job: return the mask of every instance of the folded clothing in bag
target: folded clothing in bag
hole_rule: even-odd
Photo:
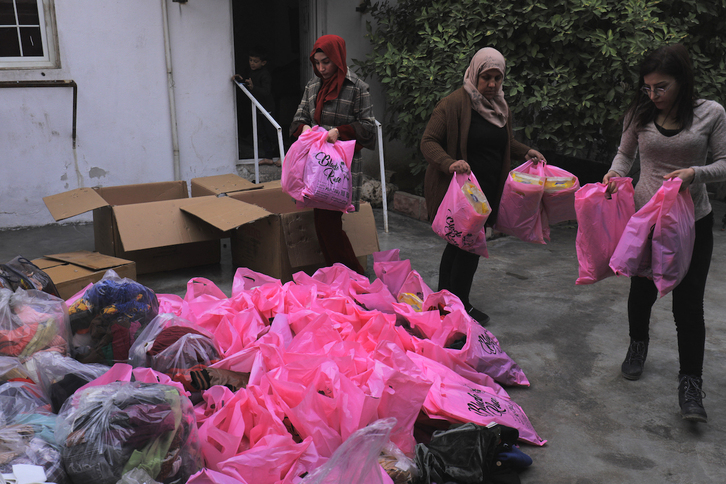
[[[83,363],[101,363],[110,365],[116,362],[126,362],[130,348],[139,333],[158,313],[159,303],[154,291],[128,278],[120,278],[114,271],[108,270],[101,281],[94,284],[69,308],[70,324],[72,336],[71,345],[71,355]]]
[[[88,387],[67,400],[58,416],[55,434],[66,469],[74,484],[116,484],[123,474],[137,467],[144,469],[153,479],[166,484],[182,484],[203,466],[195,418],[191,402],[174,387],[168,385],[133,382],[115,382],[107,385]]]
[[[37,352],[49,350],[58,352],[65,355],[68,351],[68,317],[66,304],[62,299],[35,289],[26,290],[19,288],[14,292],[8,289],[0,289],[0,355],[16,357],[23,361]]]

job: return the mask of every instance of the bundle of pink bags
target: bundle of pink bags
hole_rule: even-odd
[[[639,276],[652,278],[662,297],[673,290],[685,276],[689,267],[695,239],[695,221],[693,201],[688,190],[680,191],[681,182],[679,178],[667,180],[651,199],[636,213],[634,208],[632,179],[623,177],[610,179],[618,187],[614,194],[607,194],[607,186],[601,183],[587,184],[577,192],[575,205],[578,223],[576,245],[579,264],[579,276],[575,284],[591,284],[613,275]]]
[[[482,425],[497,423],[518,429],[521,441],[544,446],[521,407],[511,400],[502,385],[530,385],[523,371],[502,349],[496,337],[468,316],[460,300],[448,291],[433,292],[395,249],[374,254],[375,282],[338,264],[318,270],[313,276],[299,271],[288,284],[242,267],[235,274],[230,298],[210,281],[199,277],[189,281],[185,297],[159,294],[160,314],[171,314],[197,325],[201,332],[213,335],[222,357],[208,368],[243,376],[247,384],[235,391],[219,384],[202,392],[202,401],[194,407],[205,468],[190,478],[189,483],[233,483],[268,484],[302,482],[300,477],[331,465],[336,452],[351,438],[372,438],[370,433],[384,425],[389,440],[410,457],[415,450],[414,425],[421,415],[443,424],[473,422]],[[89,386],[129,380],[169,383],[188,395],[182,386],[156,371],[118,364]],[[365,472],[372,474],[359,482],[393,483],[375,459]],[[420,301],[416,305],[399,301]],[[357,452],[372,452],[364,447]]]
[[[327,141],[328,131],[317,125],[299,136],[291,146],[284,160],[281,177],[282,190],[296,200],[299,207],[318,208],[348,212],[353,211],[351,166],[355,148],[355,140],[331,143]]]
[[[549,225],[576,218],[574,207],[574,195],[580,187],[578,179],[571,173],[558,167],[549,165],[545,161],[536,164],[528,161],[510,171],[504,186],[501,198],[498,217],[494,229],[506,234],[514,236],[526,242],[545,244],[550,238]]]

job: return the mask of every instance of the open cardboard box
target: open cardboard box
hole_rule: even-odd
[[[101,254],[97,252],[81,251],[67,253],[47,255],[41,258],[31,261],[47,274],[54,283],[62,299],[68,299],[89,284],[97,282],[102,279],[108,269],[113,269],[121,278],[136,279],[136,266],[135,262]]]
[[[230,219],[238,226],[267,213],[251,210],[258,213],[249,218],[250,211],[243,210],[242,204],[228,208],[232,213],[219,213],[217,206],[205,204],[215,196],[189,198],[186,181],[165,182],[95,188],[81,188],[43,198],[54,219],[58,221],[92,210],[93,214],[95,250],[100,253],[136,262],[136,273],[141,274],[218,263],[221,255],[220,240],[226,234],[208,222],[221,217]],[[197,210],[194,217],[181,209],[193,205],[208,206],[210,211]]]
[[[245,267],[285,281],[291,280],[293,273],[303,270],[309,273],[325,265],[314,228],[312,209],[298,209],[293,199],[282,191],[279,181],[256,186],[234,174],[193,179],[193,192],[199,196],[188,198],[186,182],[178,181],[96,188],[81,188],[43,198],[54,219],[58,221],[93,210],[95,250],[100,253],[136,262],[136,274],[142,274],[220,262],[220,238],[230,237],[233,263],[238,267]],[[343,226],[362,265],[366,268],[367,256],[380,249],[372,210],[369,204],[362,203],[359,212],[343,215]]]
[[[216,196],[223,195],[245,191],[279,187],[281,186],[281,181],[277,180],[261,184],[256,184],[235,174],[226,174],[222,175],[218,175],[191,179],[191,197],[209,196],[212,195]]]
[[[319,268],[325,266],[325,261],[319,245],[314,225],[313,213],[312,209],[298,209],[293,199],[283,192],[278,182],[269,184],[259,190],[250,190],[229,193],[227,197],[216,198],[217,201],[228,199],[230,204],[233,199],[265,210],[269,214],[235,227],[220,225],[216,225],[225,230],[231,230],[230,236],[233,264],[237,267],[244,267],[279,279],[284,282],[291,280],[294,272],[303,271],[311,274]],[[343,215],[343,227],[363,267],[367,267],[367,256],[379,251],[379,245],[373,212],[369,203],[360,203],[360,211]],[[196,207],[182,208],[191,213]]]

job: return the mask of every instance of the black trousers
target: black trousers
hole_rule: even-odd
[[[462,249],[452,244],[447,244],[442,255],[439,271],[439,283],[438,290],[446,289],[458,297],[462,302],[467,310],[472,306],[469,300],[469,295],[472,285],[473,279],[477,269],[480,256]]]
[[[692,259],[686,276],[672,292],[672,307],[677,333],[680,368],[680,374],[686,374],[700,377],[702,375],[705,341],[704,301],[705,287],[710,265],[713,248],[713,231],[714,218],[712,212],[695,223],[695,241]],[[633,340],[643,341],[648,340],[650,315],[652,307],[658,297],[658,291],[653,281],[643,277],[632,277],[628,302],[628,313],[630,336]]]

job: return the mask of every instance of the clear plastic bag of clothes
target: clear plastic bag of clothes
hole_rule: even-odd
[[[154,291],[131,279],[119,277],[114,271],[109,270],[100,281],[94,284],[77,300],[68,308],[72,338],[70,343],[71,355],[83,363],[101,363],[109,365],[118,362],[126,363],[129,350],[138,335],[158,313],[159,303]]]
[[[0,428],[16,423],[24,417],[28,415],[43,414],[49,415],[51,413],[49,402],[42,393],[39,387],[34,383],[23,381],[16,382],[8,382],[0,386]]]
[[[16,357],[22,361],[39,351],[51,350],[64,354],[68,353],[68,324],[69,320],[66,303],[61,299],[41,291],[33,289],[29,290],[17,289],[14,293],[8,289],[0,289],[0,356]]]
[[[168,385],[133,382],[115,382],[107,385],[88,387],[67,400],[58,416],[55,434],[66,470],[74,484],[114,484],[133,468],[142,468],[154,479],[165,484],[181,484],[202,467],[203,463],[195,418],[191,402],[174,387]]]
[[[28,423],[11,425],[0,429],[0,473],[6,474],[13,473],[13,465],[34,465],[43,467],[48,482],[53,482],[57,484],[71,484],[63,467],[59,450],[53,439],[49,441],[47,436],[53,437],[51,430],[55,423],[55,417],[45,416],[39,416],[34,419],[28,419]]]
[[[26,367],[18,358],[6,356],[0,356],[0,384],[10,381],[35,381],[32,376],[30,371]],[[47,352],[47,354],[56,354],[53,352]],[[39,354],[46,354],[45,352]]]
[[[160,314],[141,332],[129,352],[129,364],[135,367],[148,367],[165,374],[184,385],[185,389],[191,392],[199,391],[209,387],[204,383],[210,379],[205,372],[210,365],[220,360],[222,353],[213,335],[208,331],[195,324],[173,314]]]
[[[52,412],[58,414],[65,400],[77,390],[89,382],[99,377],[109,370],[108,366],[100,364],[84,364],[70,357],[53,352],[40,352],[25,362],[25,366],[31,374],[33,379],[38,385],[46,398],[50,400]]]

